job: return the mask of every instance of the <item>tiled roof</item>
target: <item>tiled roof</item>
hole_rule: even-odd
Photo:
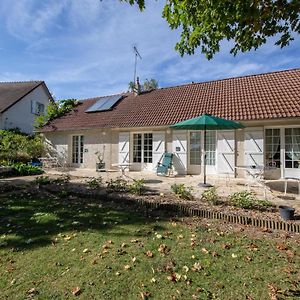
[[[25,82],[0,82],[0,113],[2,113],[21,99],[28,94],[38,86],[42,84],[44,82],[42,81],[29,81]]]
[[[96,128],[131,127],[159,126],[168,125],[206,113],[232,120],[238,121],[272,119],[290,117],[288,118],[300,117],[300,69],[291,70],[248,76],[199,83],[195,83],[167,88],[162,88],[136,96],[132,94],[124,94],[124,98],[110,111],[90,113],[84,111],[101,98],[86,99],[72,112],[67,115],[55,120],[43,129],[43,131],[83,129]]]

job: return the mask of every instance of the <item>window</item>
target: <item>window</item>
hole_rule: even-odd
[[[139,163],[141,162],[142,150],[142,134],[134,134],[133,137],[133,162],[135,163]]]
[[[196,132],[190,132],[190,165],[200,165],[201,163],[201,135],[200,131]]]
[[[39,115],[43,115],[45,111],[45,105],[41,103],[36,101],[32,101],[31,104],[31,110],[32,114]]]
[[[139,133],[135,133],[137,134],[133,134],[133,162],[136,163],[142,163],[140,162],[148,163],[152,163],[153,149],[153,134],[151,133],[145,133],[143,134]]]
[[[145,133],[144,136],[144,155],[143,159],[144,163],[152,163],[152,143],[153,137],[152,133]]]
[[[216,155],[216,132],[214,131],[207,131],[206,134],[206,165],[215,165],[216,161],[215,157]]]
[[[265,155],[266,161],[266,165],[275,167],[280,168],[280,163],[281,165],[280,158],[280,142],[281,144],[280,137],[280,129],[266,129],[265,133],[266,147]]]
[[[285,131],[285,167],[288,168],[299,168],[300,166],[300,128],[286,128]]]
[[[80,135],[81,136],[73,136],[72,139],[72,163],[79,164],[79,163],[83,163],[84,140],[84,136]]]

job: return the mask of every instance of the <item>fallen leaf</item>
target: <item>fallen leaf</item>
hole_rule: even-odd
[[[91,251],[87,248],[86,247],[83,251],[83,253],[87,253]]]
[[[248,256],[245,257],[248,262],[249,260],[249,262],[253,260],[252,257]]]
[[[127,247],[127,244],[126,243],[122,243],[121,247],[123,248]]]
[[[39,292],[34,288],[32,288],[28,290],[27,293],[29,296],[33,296],[39,294]]]
[[[206,254],[210,253],[209,252],[206,248],[202,248],[201,251]]]
[[[149,281],[152,283],[156,283],[156,279],[154,277]]]
[[[116,272],[115,275],[118,276],[122,273],[119,272]]]
[[[143,300],[147,300],[151,295],[151,293],[149,292],[140,292],[141,297]]]
[[[136,262],[137,259],[135,258],[137,257],[133,257],[132,260],[133,263]]]
[[[248,248],[253,251],[258,251],[258,246],[256,244],[252,243],[251,243]]]
[[[167,254],[170,250],[165,244],[161,244],[160,246],[159,244],[158,252],[162,253],[163,254]]]
[[[151,258],[155,257],[154,256],[152,252],[150,251],[148,251],[144,254],[147,254],[145,255]]]
[[[231,244],[227,243],[223,243],[221,246],[222,249],[230,249],[231,248]]]
[[[284,250],[288,250],[288,248],[284,243],[280,243],[278,244],[277,244],[276,248],[279,250],[286,251]]]
[[[125,265],[124,268],[126,270],[130,270],[131,268],[131,266],[129,265]]]
[[[78,287],[73,288],[72,290],[72,294],[75,296],[79,296],[82,292],[81,288],[77,286]]]
[[[193,271],[195,272],[201,270],[203,268],[199,262],[195,262],[197,263],[194,263],[192,270]]]
[[[273,284],[268,284],[269,295],[271,300],[277,300],[278,288]]]
[[[231,257],[232,255],[232,258],[237,258],[238,256],[234,253],[232,253]]]
[[[184,265],[182,269],[187,273],[189,270],[189,269],[185,264],[185,267]]]

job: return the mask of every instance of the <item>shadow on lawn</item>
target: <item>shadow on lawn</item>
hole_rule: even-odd
[[[146,211],[136,213],[137,209],[134,205],[128,206],[110,202],[102,201],[99,199],[82,199],[70,196],[66,196],[62,199],[51,195],[46,195],[37,189],[32,188],[26,190],[8,193],[0,196],[0,248],[12,248],[18,250],[23,250],[46,246],[55,242],[55,237],[59,234],[91,230],[95,230],[103,235],[114,236],[112,235],[125,236],[129,234],[125,230],[112,230],[119,226],[134,225],[139,229],[146,223],[154,230],[164,229],[155,224],[155,217],[149,216]],[[141,230],[137,230],[136,236],[147,235],[149,232]]]

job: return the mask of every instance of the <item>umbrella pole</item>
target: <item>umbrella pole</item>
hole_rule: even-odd
[[[204,176],[204,185],[206,185],[206,128],[204,128],[204,166],[203,164],[204,168],[203,172]]]

